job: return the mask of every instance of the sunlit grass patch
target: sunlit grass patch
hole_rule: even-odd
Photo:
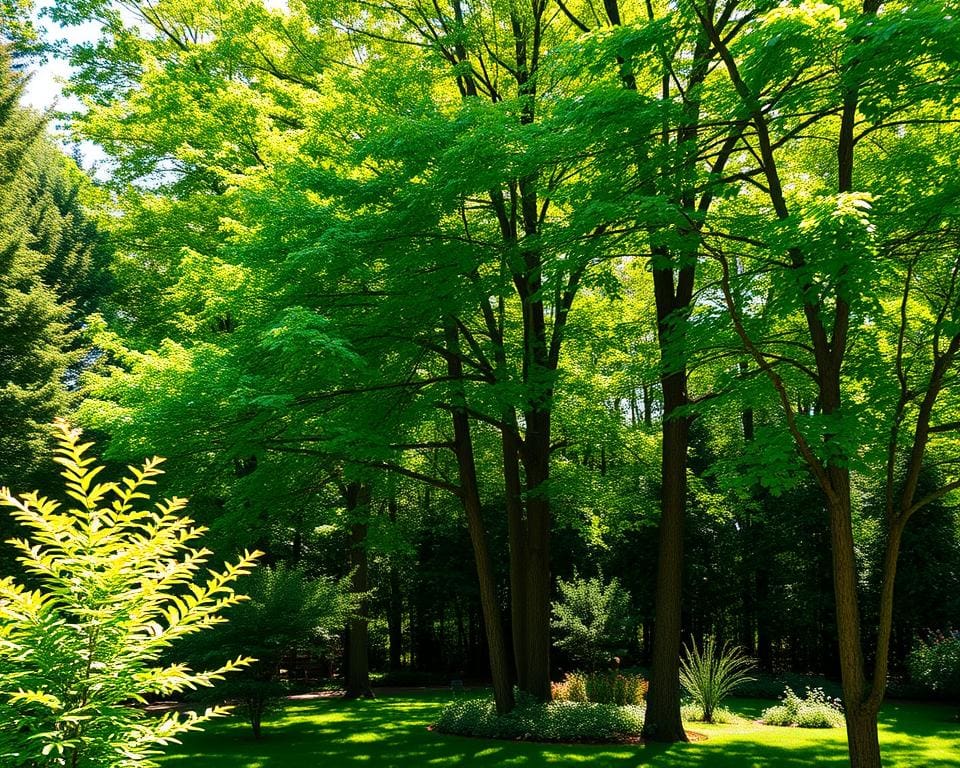
[[[445,691],[353,701],[326,699],[293,705],[265,724],[263,740],[255,741],[239,719],[216,724],[203,733],[190,735],[162,761],[166,768],[299,768],[303,766],[403,768],[425,765],[441,768],[518,766],[522,768],[636,768],[649,765],[658,768],[808,768],[812,765],[841,768],[848,765],[844,729],[812,730],[764,726],[755,721],[770,700],[732,699],[727,703],[739,719],[725,726],[690,722],[688,729],[705,735],[707,740],[691,744],[601,745],[552,745],[451,736],[427,730],[453,696]],[[882,710],[880,735],[885,768],[956,768],[960,745],[960,725],[954,719],[956,706],[892,702]]]

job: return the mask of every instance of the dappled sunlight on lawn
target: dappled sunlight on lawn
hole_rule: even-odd
[[[761,726],[749,718],[730,725],[690,724],[690,729],[706,735],[708,740],[691,744],[601,745],[562,745],[500,742],[445,735],[426,730],[450,694],[428,693],[416,696],[400,696],[356,701],[326,700],[291,706],[266,724],[262,741],[255,741],[244,724],[236,720],[216,724],[205,733],[193,735],[162,761],[165,768],[290,768],[316,764],[334,768],[369,765],[379,768],[413,768],[420,765],[441,766],[560,768],[589,765],[613,768],[632,768],[649,765],[665,768],[802,768],[813,765],[839,768],[848,764],[844,730],[812,730]],[[951,708],[944,706],[895,703],[885,708],[881,733],[886,768],[957,768],[960,751],[960,725],[950,722]],[[732,709],[752,718],[769,702],[732,700]]]

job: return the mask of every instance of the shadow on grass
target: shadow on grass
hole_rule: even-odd
[[[194,735],[162,762],[166,768],[294,768],[305,766],[404,768],[459,766],[490,768],[501,766],[568,768],[585,765],[607,768],[630,768],[649,765],[664,768],[798,768],[848,765],[843,732],[816,732],[756,727],[736,732],[713,727],[707,741],[691,744],[606,745],[551,745],[472,739],[426,731],[449,696],[430,695],[351,701],[330,700],[291,707],[265,729],[266,738],[255,742],[246,726],[238,721],[216,724],[206,733]],[[898,767],[957,768],[960,745],[960,727],[933,720],[941,713],[930,708],[892,707],[889,718],[885,718],[885,764]],[[931,739],[943,743],[943,750],[930,751]]]

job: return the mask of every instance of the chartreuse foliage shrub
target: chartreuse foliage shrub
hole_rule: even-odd
[[[938,633],[919,643],[911,653],[908,662],[908,667],[913,681],[936,693],[952,698],[960,699],[960,630],[947,633]]]
[[[684,645],[684,653],[680,662],[680,682],[702,713],[702,721],[710,723],[714,721],[714,713],[725,699],[739,684],[753,680],[748,673],[753,667],[753,661],[737,647],[731,647],[728,642],[718,649],[714,637],[710,636],[705,640],[702,651],[691,637],[690,646]]]
[[[555,701],[587,702],[624,705],[643,705],[649,683],[640,675],[610,671],[604,672],[575,672],[567,673],[563,681],[552,684],[552,696]]]
[[[782,703],[764,710],[760,718],[766,725],[784,726],[795,726],[809,728],[832,728],[844,726],[845,721],[840,700],[827,696],[822,688],[807,689],[806,696],[802,699],[788,686],[784,692]]]
[[[567,701],[541,702],[519,693],[515,709],[504,715],[499,715],[491,698],[461,698],[444,707],[435,726],[439,732],[499,739],[520,739],[536,741],[593,742],[616,741],[641,734],[643,726],[644,707]]]
[[[149,496],[144,491],[161,472],[159,458],[150,459],[119,482],[98,482],[102,467],[85,454],[91,444],[79,444],[80,432],[58,421],[56,461],[63,465],[67,506],[33,492],[14,498],[7,489],[0,489],[0,503],[26,531],[26,538],[11,540],[25,573],[26,585],[8,577],[0,580],[0,764],[6,768],[52,766],[75,768],[121,768],[156,765],[150,758],[181,734],[228,710],[217,706],[200,713],[172,713],[150,718],[135,706],[151,697],[214,684],[225,673],[247,665],[253,660],[241,657],[206,672],[194,672],[184,664],[159,662],[174,641],[224,621],[220,611],[241,601],[231,585],[250,569],[259,553],[249,553],[198,583],[193,580],[212,552],[190,545],[206,531],[180,513],[186,502],[176,497],[145,509]]]

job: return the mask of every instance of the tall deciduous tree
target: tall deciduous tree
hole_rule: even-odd
[[[754,180],[751,193],[725,207],[733,219],[751,225],[717,230],[709,245],[722,270],[719,293],[743,349],[777,394],[792,450],[779,450],[784,464],[798,456],[821,488],[829,517],[840,660],[851,762],[855,768],[880,766],[876,717],[885,692],[895,576],[904,527],[917,511],[960,485],[954,478],[923,494],[917,492],[924,463],[934,445],[955,462],[955,442],[936,445],[956,427],[949,415],[957,398],[952,376],[960,343],[957,325],[956,182],[938,170],[957,162],[957,22],[939,6],[866,3],[809,4],[758,11],[742,39],[732,44],[707,8],[696,6],[702,29],[722,62],[730,115],[747,116],[750,126],[736,160]],[[883,571],[875,631],[864,630],[852,515],[851,471],[878,468],[886,478]],[[896,37],[895,56],[887,46]]]

